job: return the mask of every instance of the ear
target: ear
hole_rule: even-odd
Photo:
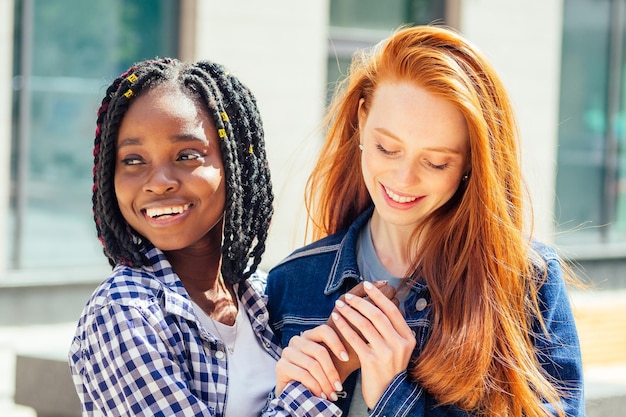
[[[365,123],[367,115],[365,114],[365,110],[363,106],[365,99],[361,98],[359,101],[358,111],[357,112],[358,122],[359,132],[361,132],[362,128]]]

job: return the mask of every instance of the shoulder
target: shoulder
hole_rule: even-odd
[[[127,266],[117,265],[113,270],[110,276],[100,284],[94,291],[86,306],[86,310],[91,310],[96,309],[113,304],[127,306],[132,306],[144,302],[152,302],[156,299],[161,297],[163,292],[163,284],[146,268],[132,268]]]
[[[287,291],[287,287],[294,285],[299,288],[307,282],[312,286],[325,285],[328,272],[336,262],[339,253],[342,247],[342,239],[346,232],[342,232],[329,236],[305,246],[295,251],[272,268],[270,269],[267,280],[267,291],[272,292],[282,292]]]
[[[326,256],[330,256],[334,257],[339,250],[343,239],[347,232],[348,231],[342,231],[328,236],[298,249],[285,258],[269,271],[270,276],[282,268],[301,260],[309,259],[313,261],[317,258],[322,258]]]
[[[308,311],[307,315],[320,308],[326,293],[326,288],[333,275],[333,271],[340,269],[337,265],[342,258],[341,253],[345,248],[341,245],[345,232],[329,236],[297,250],[269,271],[266,290],[270,314],[281,316],[283,307],[292,314],[294,309],[304,309]]]
[[[563,262],[556,249],[552,246],[544,242],[537,240],[532,240],[529,255],[536,274],[544,277],[547,283],[563,280]]]
[[[544,316],[548,316],[555,312],[552,310],[561,310],[569,308],[569,292],[567,279],[571,278],[570,276],[566,277],[565,271],[569,271],[567,265],[562,259],[554,247],[545,243],[537,241],[533,241],[531,247],[531,257],[533,264],[538,291],[537,295],[544,311]]]
[[[244,290],[248,288],[252,289],[256,293],[260,295],[264,294],[267,283],[267,273],[262,270],[258,269],[253,273],[251,274],[249,278],[239,284]]]
[[[282,268],[291,266],[295,263],[300,264],[306,264],[306,261],[315,262],[323,262],[324,258],[334,259],[341,250],[355,250],[356,243],[361,229],[365,226],[372,215],[374,208],[372,206],[365,210],[353,221],[349,227],[307,245],[296,250],[269,271],[270,277],[278,270]],[[304,262],[295,262],[300,260]]]
[[[545,262],[552,261],[560,261],[559,254],[558,256],[557,252],[554,247],[544,242],[534,239],[531,242],[531,250],[537,255]]]
[[[150,267],[135,268],[119,265],[113,269],[111,276],[97,287],[85,306],[78,321],[75,336],[76,343],[87,344],[100,343],[104,340],[108,341],[115,340],[119,341],[134,337],[138,332],[144,335],[160,333],[174,329],[169,322],[164,321],[167,316],[173,315],[192,320],[191,305],[186,303],[175,289],[169,287],[177,283],[166,284],[161,281],[162,277],[155,274]]]

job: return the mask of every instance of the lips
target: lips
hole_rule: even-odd
[[[145,208],[145,214],[149,217],[153,219],[162,219],[176,216],[181,214],[185,212],[190,206],[190,204],[185,204],[181,205],[177,205],[173,206],[161,207]]]

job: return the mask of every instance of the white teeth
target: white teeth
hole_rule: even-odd
[[[146,213],[149,217],[153,218],[166,215],[179,214],[183,212],[189,208],[189,204],[184,204],[186,205],[168,207],[154,208],[150,208],[146,209]]]
[[[415,201],[418,197],[407,197],[398,195],[391,191],[385,187],[385,191],[388,196],[394,201],[400,203],[406,203]]]

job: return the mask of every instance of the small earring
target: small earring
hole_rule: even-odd
[[[359,144],[359,148],[362,152],[364,148],[362,144]]]
[[[142,239],[134,234],[131,234],[132,240],[135,245],[139,245],[142,244]]]
[[[462,178],[463,181],[467,181],[469,177],[468,173],[467,175],[466,173]]]

